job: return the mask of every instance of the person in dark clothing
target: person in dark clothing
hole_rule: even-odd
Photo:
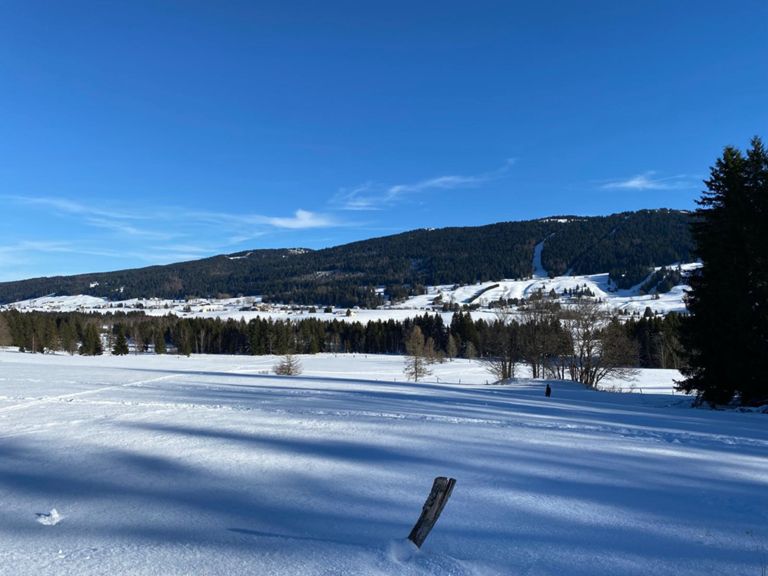
[[[551,395],[551,388],[549,384],[547,384],[546,387],[545,391],[545,395],[546,397],[550,397]]]

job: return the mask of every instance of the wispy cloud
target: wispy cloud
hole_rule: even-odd
[[[284,218],[282,217],[273,217],[267,219],[267,223],[277,228],[296,229],[325,228],[337,225],[336,221],[332,217],[300,209],[296,211],[293,217]]]
[[[240,237],[253,238],[263,234],[264,230],[239,230],[240,227],[255,227],[293,230],[339,226],[343,224],[330,215],[301,209],[296,210],[291,216],[273,216],[251,213],[234,213],[210,211],[192,211],[175,207],[155,207],[150,210],[135,211],[103,209],[64,198],[3,195],[0,199],[33,206],[49,207],[54,212],[82,217],[82,223],[91,226],[130,236],[141,236],[152,239],[165,240],[180,237],[180,233],[169,231],[169,224],[176,229],[185,229],[215,225],[229,225],[235,228],[230,231],[230,237],[236,238]],[[140,227],[136,225],[136,221],[143,221],[144,226]],[[162,229],[151,229],[153,224]]]
[[[117,233],[135,237],[143,237],[148,239],[163,240],[169,240],[179,236],[176,234],[157,231],[137,227],[133,225],[117,220],[105,218],[90,217],[85,220],[85,223],[98,228],[102,228]]]
[[[0,195],[0,199],[22,208],[21,215],[31,224],[23,231],[28,241],[0,233],[0,258],[0,272],[5,278],[37,276],[36,268],[46,264],[42,274],[51,274],[51,262],[57,262],[56,254],[70,254],[69,258],[57,258],[71,270],[84,271],[111,268],[133,262],[160,264],[196,259],[243,249],[248,241],[273,234],[339,227],[350,225],[329,214],[302,209],[284,214],[273,215],[240,211],[204,211],[175,206],[125,207],[101,202],[92,204],[63,197],[39,196]],[[51,215],[66,221],[66,242],[57,241],[60,227],[41,224],[51,222],[43,215]],[[102,259],[109,264],[98,264]]]
[[[336,227],[344,224],[330,215],[299,209],[292,216],[284,217],[267,216],[259,214],[238,214],[210,211],[197,211],[184,213],[184,217],[195,221],[221,224],[251,226],[265,226],[282,229],[303,229]],[[243,235],[247,238],[255,237],[263,233],[251,233]]]
[[[616,190],[632,190],[636,191],[651,190],[680,190],[696,188],[700,184],[698,180],[691,176],[683,174],[666,177],[658,177],[656,171],[649,171],[628,178],[604,182],[600,187],[601,189]]]
[[[91,216],[102,218],[121,220],[128,220],[147,219],[147,216],[137,212],[107,210],[94,206],[59,197],[8,195],[1,195],[0,199],[11,201],[21,204],[33,205],[49,207],[61,213]]]
[[[367,182],[352,188],[342,188],[331,198],[331,203],[345,210],[380,210],[401,201],[409,195],[423,193],[434,190],[449,190],[473,188],[504,177],[517,160],[512,158],[506,160],[502,166],[494,170],[474,175],[442,175],[429,178],[410,183],[392,184],[388,185],[375,182]]]
[[[0,245],[0,282],[17,280],[30,276],[30,265],[43,254],[55,254],[57,255],[78,252],[69,241],[19,241]],[[31,275],[40,275],[33,272]],[[63,259],[59,255],[57,259]]]
[[[12,244],[4,245],[0,245],[0,255],[21,255],[30,252],[55,253],[71,253],[76,251],[71,242],[59,241],[21,241]]]

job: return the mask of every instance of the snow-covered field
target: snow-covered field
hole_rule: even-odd
[[[691,409],[685,396],[649,392],[670,390],[674,372],[644,371],[636,384],[644,394],[592,392],[571,383],[552,382],[553,398],[544,398],[542,381],[521,380],[510,386],[484,386],[487,376],[480,366],[459,360],[436,366],[429,383],[404,383],[400,357],[321,355],[303,358],[304,374],[298,377],[272,377],[273,357],[176,356],[82,357],[25,354],[4,350],[0,360],[0,574],[295,575],[554,575],[558,576],[677,575],[762,575],[768,567],[768,428],[764,414]],[[402,542],[418,515],[434,476],[455,476],[458,486],[421,552],[410,554]]]
[[[70,296],[46,296],[0,306],[0,310],[10,308],[25,311],[69,312],[74,311],[102,313],[140,311],[153,316],[172,314],[183,317],[194,317],[248,320],[259,317],[286,320],[299,320],[303,318],[365,322],[380,320],[401,320],[441,309],[443,303],[480,306],[472,314],[475,319],[482,318],[492,321],[496,318],[495,312],[488,308],[488,304],[501,299],[525,299],[539,292],[562,294],[564,290],[589,290],[611,310],[629,315],[641,315],[648,307],[656,314],[685,311],[684,297],[688,287],[684,285],[676,286],[669,292],[657,295],[639,293],[642,282],[628,290],[613,290],[608,273],[583,276],[567,276],[548,278],[541,265],[539,245],[534,256],[534,277],[522,280],[505,280],[467,285],[428,286],[426,294],[415,296],[393,306],[359,310],[334,309],[326,313],[323,307],[298,306],[262,303],[259,297],[243,297],[223,299],[169,300],[154,298],[113,301],[86,295]],[[697,268],[701,264],[693,263],[679,266],[685,273]],[[444,321],[450,323],[452,313],[442,313]]]

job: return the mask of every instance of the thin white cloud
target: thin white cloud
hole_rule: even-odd
[[[33,251],[36,252],[47,252],[66,253],[76,251],[70,242],[56,241],[21,241],[13,244],[0,246],[0,253],[7,254],[14,254]]]
[[[234,214],[230,213],[198,211],[185,213],[184,218],[212,224],[223,224],[233,226],[265,226],[283,229],[295,229],[326,228],[344,225],[330,215],[297,209],[292,217],[276,217],[257,214]],[[264,231],[253,231],[244,235],[247,239],[263,235]]]
[[[29,277],[30,263],[34,262],[42,254],[51,253],[55,254],[72,253],[78,252],[69,242],[55,241],[21,241],[10,244],[0,245],[0,282],[17,280]],[[31,275],[40,275],[33,272]]]
[[[699,184],[695,179],[687,175],[678,175],[667,177],[656,177],[656,171],[647,171],[647,172],[623,179],[610,181],[603,183],[600,187],[601,189],[616,190],[632,190],[636,191],[653,190],[676,190],[691,189],[697,187]]]
[[[269,215],[241,212],[195,211],[176,206],[158,206],[118,209],[103,203],[97,208],[67,198],[0,195],[0,199],[16,204],[26,212],[31,225],[26,238],[0,238],[0,264],[0,273],[6,278],[32,277],[51,273],[50,261],[78,263],[82,271],[126,267],[133,263],[160,264],[192,260],[254,247],[245,245],[251,240],[271,234],[348,226],[348,222],[341,221],[328,214],[301,209],[285,215]],[[63,242],[48,235],[54,230],[35,229],[34,222],[41,221],[43,212],[71,220],[75,225],[73,234]],[[100,259],[110,264],[96,264]],[[75,273],[76,266],[66,273]],[[57,255],[69,254],[66,258]]]
[[[391,186],[387,189],[387,195],[392,198],[405,193],[417,193],[433,189],[444,190],[471,187],[488,181],[488,177],[483,175],[479,176],[469,176],[447,175],[432,178],[410,184],[402,184]]]
[[[494,170],[474,175],[443,175],[429,178],[415,182],[389,185],[372,182],[367,182],[353,188],[341,188],[331,200],[331,203],[340,207],[345,210],[379,210],[396,203],[408,195],[423,193],[433,190],[449,190],[473,188],[504,177],[515,163],[517,159],[511,158],[506,160],[502,166]]]
[[[271,216],[260,214],[234,213],[207,211],[191,211],[175,207],[155,207],[149,210],[137,211],[120,211],[98,208],[64,198],[3,195],[0,198],[22,204],[48,207],[59,213],[81,216],[84,224],[131,236],[141,236],[152,239],[167,240],[182,235],[168,230],[170,224],[177,229],[199,228],[209,225],[228,225],[234,229],[229,230],[230,236],[252,238],[264,234],[264,230],[254,230],[253,227],[300,230],[298,229],[324,228],[344,225],[329,215],[301,209],[296,210],[292,216]],[[163,231],[153,230],[146,227],[138,227],[134,223],[138,219],[147,224],[162,223]]]
[[[336,205],[345,210],[380,210],[387,200],[381,186],[371,182],[367,182],[353,188],[342,188],[335,194],[331,200],[331,204]]]
[[[331,227],[336,225],[334,219],[326,215],[315,213],[308,211],[299,209],[295,213],[293,217],[285,218],[268,218],[267,223],[277,228],[296,229],[323,228]]]
[[[136,237],[142,237],[150,239],[163,240],[169,240],[179,235],[166,232],[160,232],[141,228],[122,222],[106,218],[102,218],[88,217],[85,222],[92,226],[109,230],[114,232]]]
[[[4,200],[8,200],[23,204],[31,205],[46,206],[63,213],[91,216],[110,219],[124,220],[135,219],[148,219],[146,215],[122,211],[107,210],[86,204],[80,203],[69,199],[56,197],[37,197],[14,195],[2,195],[0,198]]]

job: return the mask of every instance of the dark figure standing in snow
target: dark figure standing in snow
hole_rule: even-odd
[[[546,397],[550,397],[551,395],[551,388],[549,384],[547,384],[546,387],[545,391],[545,395]]]

